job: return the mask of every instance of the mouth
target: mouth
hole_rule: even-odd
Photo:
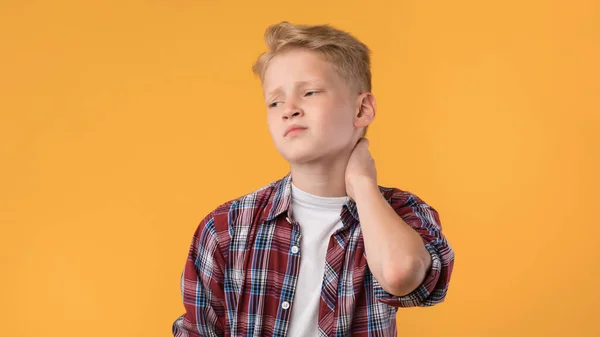
[[[293,136],[301,133],[308,129],[307,128],[301,127],[293,127],[286,131],[284,137]]]

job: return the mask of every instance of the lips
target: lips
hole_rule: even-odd
[[[294,133],[298,133],[293,131],[298,131],[305,130],[308,128],[296,125],[291,125],[286,131],[284,135],[284,137],[293,132]]]

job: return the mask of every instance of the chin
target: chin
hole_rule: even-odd
[[[275,144],[278,151],[283,158],[290,164],[305,164],[318,161],[327,158],[333,157],[341,151],[330,146],[325,142],[298,142],[290,144],[283,143]]]
[[[321,154],[311,149],[286,149],[288,150],[279,151],[282,156],[285,160],[291,164],[304,164],[313,161],[318,158],[319,158]]]
[[[294,155],[288,154],[282,154],[283,157],[288,163],[293,164],[304,164],[309,162],[315,159],[317,157],[316,156],[308,154],[292,154]]]

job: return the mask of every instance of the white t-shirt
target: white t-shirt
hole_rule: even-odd
[[[301,227],[300,258],[300,270],[297,281],[297,285],[287,335],[291,337],[311,337],[318,336],[318,312],[322,285],[324,275],[325,259],[330,237],[342,224],[340,216],[342,208],[349,197],[337,197],[333,198],[316,196],[300,190],[292,184],[292,212],[294,219]]]

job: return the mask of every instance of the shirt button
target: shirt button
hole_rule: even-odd
[[[285,300],[282,304],[282,308],[285,310],[286,310],[290,307],[290,303],[286,301]]]
[[[299,248],[297,246],[293,246],[291,249],[292,253],[295,254],[299,252]]]

